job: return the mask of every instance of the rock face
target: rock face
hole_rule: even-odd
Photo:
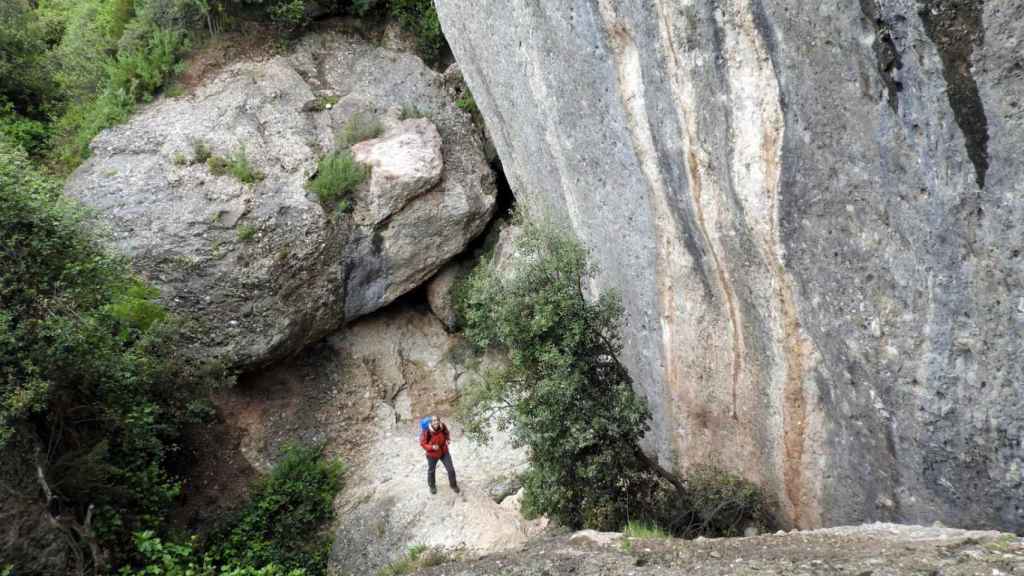
[[[455,329],[458,321],[453,300],[454,296],[453,292],[457,282],[470,273],[471,269],[466,262],[452,262],[440,271],[426,286],[426,295],[431,310],[450,332]]]
[[[201,353],[249,368],[289,354],[333,331],[344,322],[376,310],[427,280],[486,226],[493,212],[496,192],[479,136],[469,117],[448,100],[440,77],[414,56],[369,45],[366,41],[339,33],[306,36],[291,53],[263,62],[246,62],[232,66],[191,95],[161,100],[147,107],[126,124],[103,132],[92,144],[93,156],[70,178],[66,191],[97,210],[99,219],[111,227],[114,247],[130,257],[136,270],[161,289],[163,301],[173,310],[196,320],[201,328]],[[325,209],[305,187],[323,155],[337,148],[337,135],[355,114],[380,118],[386,131],[382,138],[358,145],[353,153],[375,168],[371,180],[355,193],[353,214]],[[248,184],[228,173],[216,176],[201,156],[204,145],[213,155],[230,160],[244,158],[263,178]],[[398,106],[411,105],[432,118],[398,121]]]
[[[1024,36],[1024,5],[1010,0],[863,0],[859,2],[596,0],[539,3],[523,0],[436,0],[443,28],[487,123],[516,196],[570,224],[603,269],[595,287],[620,289],[627,312],[625,362],[655,412],[650,445],[664,463],[683,467],[712,459],[770,488],[792,525],[811,527],[878,519],[1024,530],[1024,310],[1024,77],[1020,43]]]

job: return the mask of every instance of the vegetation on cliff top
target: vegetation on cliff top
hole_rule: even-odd
[[[426,60],[439,61],[446,46],[431,0],[357,0],[321,3],[314,0],[39,0],[6,0],[0,4],[0,134],[59,172],[68,173],[89,155],[88,144],[101,130],[126,120],[139,102],[147,102],[173,82],[192,46],[231,27],[242,19],[269,21],[281,29],[282,38],[301,31],[311,22],[310,15],[350,14],[367,18],[393,18],[418,39],[417,43]]]

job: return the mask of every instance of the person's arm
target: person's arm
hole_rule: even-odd
[[[450,434],[448,429],[446,425],[445,425],[443,430],[443,434],[445,439],[445,444],[449,444],[450,442]]]
[[[426,451],[431,450],[431,445],[428,443],[429,439],[429,429],[422,431],[420,437],[420,443],[422,448]]]

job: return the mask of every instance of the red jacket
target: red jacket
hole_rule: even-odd
[[[450,435],[446,426],[442,423],[439,429],[435,431],[429,426],[420,434],[420,444],[430,458],[437,459],[442,457],[447,453],[448,449],[447,445],[449,441]],[[435,445],[439,448],[435,450],[430,446]]]

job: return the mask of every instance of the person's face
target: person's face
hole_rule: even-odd
[[[441,423],[440,419],[436,417],[434,417],[431,421],[431,425],[432,429],[437,429],[440,427]]]

